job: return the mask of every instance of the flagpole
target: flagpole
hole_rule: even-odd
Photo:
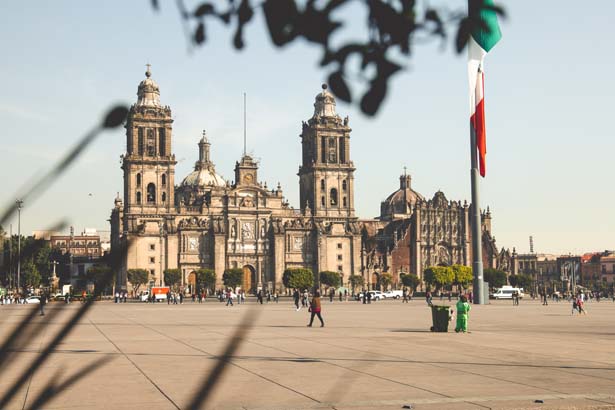
[[[479,176],[477,152],[476,135],[472,121],[470,124],[471,158],[471,193],[472,197],[471,216],[471,225],[473,269],[473,303],[478,304],[485,304],[483,272],[482,251],[482,227],[480,211],[479,186]]]

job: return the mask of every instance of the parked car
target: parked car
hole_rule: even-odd
[[[380,291],[370,291],[367,293],[371,294],[371,300],[381,300],[386,298],[385,294]],[[356,295],[356,300],[361,300],[363,297],[363,292],[361,292]]]
[[[30,296],[25,299],[25,303],[30,304],[40,304],[40,297],[38,296]]]
[[[384,293],[384,296],[387,298],[400,299],[402,296],[403,298],[403,291],[401,290],[392,290]]]
[[[501,288],[497,289],[495,293],[493,293],[490,297],[497,300],[502,299],[512,299],[513,294],[516,290],[521,300],[524,296],[523,289],[521,288],[517,288],[510,286],[504,286]]]

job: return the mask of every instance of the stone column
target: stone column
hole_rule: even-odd
[[[223,286],[222,277],[226,268],[226,251],[225,234],[214,234],[214,258],[213,262],[216,275],[216,287],[219,288]]]

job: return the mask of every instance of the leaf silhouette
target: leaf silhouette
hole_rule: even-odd
[[[351,102],[351,96],[350,91],[344,79],[341,71],[336,71],[331,74],[328,79],[328,83],[336,97],[337,97],[343,101],[347,102]]]

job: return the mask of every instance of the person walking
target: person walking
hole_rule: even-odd
[[[578,296],[577,301],[576,300],[577,308],[580,316],[581,313],[585,315],[587,314],[585,309],[584,308],[584,303],[583,298],[582,296]]]
[[[44,308],[47,302],[47,294],[44,292],[43,292],[40,297],[40,302],[39,306],[40,310],[40,316],[44,316],[45,315],[44,310]]]
[[[347,289],[345,289],[344,292],[345,297],[345,301],[348,302],[348,300],[349,294]]]
[[[169,290],[166,295],[167,297],[167,304],[169,305],[171,303],[171,299],[172,295],[170,291],[171,290]]]
[[[428,306],[431,306],[431,297],[432,299],[431,292],[429,291],[427,291],[425,295],[426,299],[426,302]]]
[[[300,296],[298,290],[295,288],[293,292],[293,300],[296,308],[296,312],[300,310],[299,302]]]
[[[468,329],[468,315],[471,308],[470,304],[467,302],[467,298],[465,295],[461,295],[459,300],[456,305],[457,313],[457,319],[456,323],[455,332],[459,333],[460,332],[466,333]]]
[[[114,303],[116,303],[117,304],[119,300],[119,293],[120,292],[116,291],[114,297]]]
[[[231,290],[229,289],[227,289],[226,294],[226,300],[227,298],[226,306],[229,306],[229,303],[232,307],[233,305]]]
[[[329,298],[331,304],[333,302],[334,294],[334,290],[332,287],[329,292]]]
[[[307,327],[312,327],[312,324],[315,316],[317,316],[319,319],[321,323],[321,327],[324,327],[324,322],[321,315],[321,307],[320,294],[318,290],[316,290],[312,299],[309,310],[311,313],[310,321]]]
[[[343,294],[341,290],[339,292],[339,302],[342,302],[343,300]]]
[[[402,303],[408,303],[408,295],[407,288],[404,287],[402,291]]]

